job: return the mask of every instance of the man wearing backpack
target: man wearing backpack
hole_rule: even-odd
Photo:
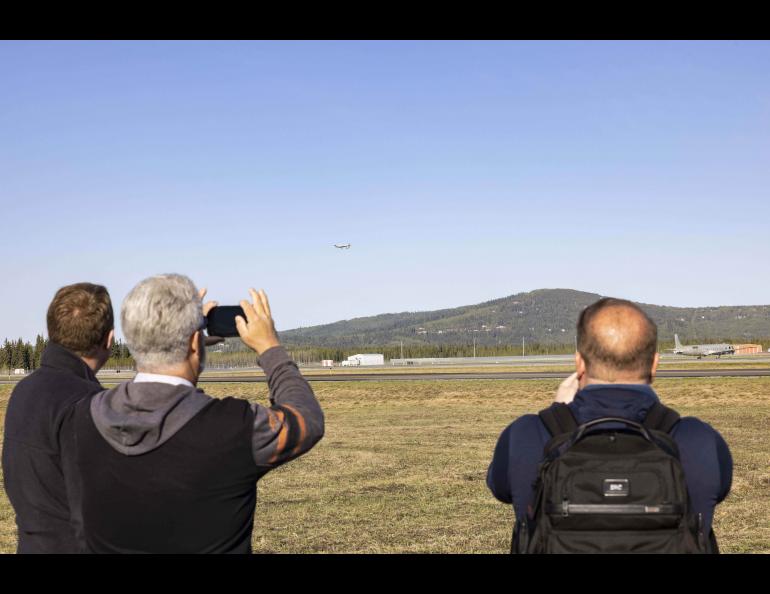
[[[726,442],[711,426],[693,417],[683,417],[662,405],[651,386],[658,364],[656,325],[642,310],[631,302],[606,297],[586,308],[580,315],[577,330],[576,372],[561,385],[555,403],[541,413],[522,416],[506,428],[500,436],[488,471],[487,485],[498,500],[513,505],[516,518],[512,552],[719,552],[712,527],[714,508],[728,495],[732,479],[732,459]]]

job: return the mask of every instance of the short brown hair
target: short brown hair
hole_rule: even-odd
[[[590,376],[592,367],[613,371],[635,374],[641,379],[651,379],[651,371],[657,348],[657,327],[650,317],[638,306],[632,302],[613,298],[603,298],[584,309],[580,315],[577,327],[577,349],[585,361],[587,371]],[[624,343],[610,348],[596,331],[593,322],[598,313],[610,308],[626,309],[626,314],[633,310],[628,318],[629,324],[638,325],[635,333]]]
[[[50,340],[81,356],[91,356],[106,339],[108,334],[114,327],[114,318],[112,304],[108,291],[104,286],[87,283],[78,283],[63,287],[58,290],[47,311],[47,326]]]

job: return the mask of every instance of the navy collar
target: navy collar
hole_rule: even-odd
[[[74,374],[81,378],[98,384],[99,383],[93,371],[79,356],[60,345],[53,342],[49,342],[44,351],[41,358],[41,366],[48,367],[62,371],[66,371]]]
[[[659,399],[652,387],[646,384],[591,384],[579,391],[570,405],[571,409],[577,420],[581,424],[597,418],[604,417],[616,416],[639,422],[643,421],[648,411]]]

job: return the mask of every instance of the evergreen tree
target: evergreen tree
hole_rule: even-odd
[[[44,351],[47,345],[48,341],[42,335],[38,334],[36,340],[34,350],[34,368],[39,368],[41,364],[43,351]]]
[[[24,354],[25,346],[21,337],[14,345],[13,365],[14,369],[18,368],[22,368],[24,361]]]
[[[29,371],[35,368],[33,366],[34,362],[34,354],[32,346],[28,343],[24,343],[22,353],[22,368]]]
[[[0,366],[7,369],[10,375],[11,370],[12,358],[12,345],[6,337],[2,349],[0,352]]]

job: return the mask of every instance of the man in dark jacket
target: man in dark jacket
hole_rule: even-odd
[[[202,332],[205,322],[200,296],[191,280],[181,275],[161,275],[141,281],[127,296],[121,309],[121,325],[138,370],[135,379],[76,403],[63,426],[63,455],[77,476],[77,516],[73,521],[86,551],[100,553],[249,553],[251,548],[257,480],[272,469],[307,452],[323,437],[324,416],[312,390],[278,340],[265,293],[251,290],[253,302],[241,301],[247,319],[236,318],[238,331],[244,343],[259,354],[259,362],[267,376],[271,402],[269,407],[236,398],[214,399],[195,387],[206,359]]]
[[[49,343],[42,356],[40,368],[19,382],[12,392],[6,413],[2,460],[5,491],[16,513],[19,553],[72,553],[78,550],[70,520],[70,506],[60,459],[59,431],[65,412],[71,404],[103,389],[94,375],[109,358],[113,339],[113,312],[109,294],[103,286],[86,283],[80,283],[61,288],[56,294],[47,312]]]
[[[619,417],[642,423],[650,409],[659,399],[651,385],[658,366],[657,329],[654,323],[640,308],[628,301],[605,298],[586,308],[581,314],[578,324],[578,351],[575,356],[577,371],[560,386],[555,401],[567,403],[578,424],[602,417]],[[728,446],[718,432],[705,422],[693,417],[684,417],[675,425],[670,433],[678,447],[693,511],[702,514],[705,534],[709,534],[713,548],[716,544],[711,526],[715,507],[728,495],[732,479],[732,460]],[[551,436],[537,414],[528,414],[519,418],[506,428],[499,438],[487,476],[487,485],[497,499],[513,506],[517,522],[523,521],[533,501],[533,489],[544,448]]]

